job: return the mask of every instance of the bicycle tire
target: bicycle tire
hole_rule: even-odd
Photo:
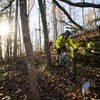
[[[74,62],[72,57],[69,55],[66,59],[65,67],[65,71],[67,71],[69,77],[70,76],[72,80],[73,81],[74,81],[76,77],[76,66],[75,62]]]

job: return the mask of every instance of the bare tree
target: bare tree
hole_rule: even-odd
[[[55,0],[52,1],[63,11],[70,21],[71,22],[80,29],[83,29],[83,27],[81,26],[73,20],[67,11]]]
[[[47,66],[50,66],[51,64],[51,60],[50,49],[49,44],[48,33],[49,33],[47,28],[47,24],[46,17],[45,8],[42,0],[38,0],[39,6],[39,7],[41,14],[42,21],[44,34],[44,43],[45,47],[46,59]]]
[[[23,36],[25,47],[27,60],[27,64],[29,76],[30,85],[31,99],[32,100],[39,100],[39,95],[37,87],[36,74],[35,64],[33,52],[32,45],[30,37],[28,23],[27,8],[26,0],[20,0],[20,8],[21,20],[22,30]]]
[[[52,7],[53,19],[53,24],[54,36],[54,41],[58,40],[57,39],[58,34],[57,33],[57,24],[56,11],[56,4],[54,3],[52,3]]]
[[[40,48],[39,49],[41,50],[41,29],[40,18],[40,10],[39,12],[39,46]]]
[[[89,7],[96,8],[100,8],[100,4],[89,3],[85,2],[86,1],[74,3],[69,0],[59,0],[61,1],[68,4],[72,6],[79,7]],[[64,12],[70,21],[71,22],[80,29],[84,29],[84,28],[74,21],[68,13],[60,4],[60,3],[57,2],[57,0],[53,0],[54,3]]]
[[[82,14],[83,24],[83,28],[85,24],[84,21],[85,21],[84,18],[84,8],[82,8]],[[81,1],[86,2],[83,0],[80,1],[83,2]]]
[[[11,12],[12,6],[10,6],[9,11],[9,27],[10,25],[9,29],[10,27],[7,39],[6,43],[7,42],[6,57],[6,61],[7,60],[11,59],[9,58],[12,57],[12,50],[11,37]]]
[[[15,28],[14,41],[14,50],[13,55],[14,59],[16,59],[17,53],[17,39],[18,27],[18,0],[16,0],[16,9],[15,22]]]
[[[39,50],[39,34],[38,33],[39,29],[35,28],[35,50]]]
[[[2,40],[0,35],[0,61],[2,61]]]
[[[6,49],[6,53],[5,60],[9,60],[9,42],[8,38],[6,42],[7,44]]]
[[[20,52],[20,56],[22,56],[22,52],[21,47],[22,49],[21,45],[22,47],[21,42],[21,34],[20,29],[20,25],[18,23],[19,35],[19,40]]]
[[[96,4],[90,3],[84,2],[86,1],[74,3],[69,0],[59,0],[66,3],[72,6],[79,7],[89,7],[96,8],[100,8],[100,4]]]
[[[95,8],[93,8],[94,12],[95,20],[96,18],[96,13]],[[93,5],[94,4],[94,0],[92,0]],[[96,27],[96,23],[95,21],[95,25]]]
[[[9,45],[9,51],[10,59],[12,59],[12,39],[11,35],[12,31],[11,32],[12,24],[11,26],[12,20],[12,6],[10,6],[9,19],[9,31],[8,35]]]

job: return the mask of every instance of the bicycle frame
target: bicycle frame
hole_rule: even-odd
[[[62,54],[60,55],[61,61],[60,59],[59,64],[63,66],[66,62],[68,57],[70,56],[67,52],[66,54]]]
[[[74,59],[74,57],[73,57],[67,52],[64,53],[60,55],[59,65],[63,67],[68,67],[66,68],[70,67],[71,64],[73,67],[72,71],[73,75],[72,77],[72,81],[75,81],[76,75],[76,65]],[[68,66],[66,65],[69,64]],[[70,60],[71,60],[71,61],[70,62]]]

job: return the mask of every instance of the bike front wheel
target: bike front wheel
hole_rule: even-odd
[[[74,81],[76,77],[76,65],[72,57],[70,56],[69,55],[66,59],[65,67],[65,71],[68,76]]]

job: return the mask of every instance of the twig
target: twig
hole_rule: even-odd
[[[35,2],[35,0],[34,1],[34,2],[31,7],[29,12],[28,15],[30,15],[31,11],[34,6]]]
[[[0,11],[2,12],[11,6],[14,1],[15,0],[12,0],[8,5],[1,10]]]
[[[100,8],[100,4],[89,3],[83,2],[74,3],[69,0],[58,0],[64,2],[72,6],[79,7],[89,7],[96,8]]]

